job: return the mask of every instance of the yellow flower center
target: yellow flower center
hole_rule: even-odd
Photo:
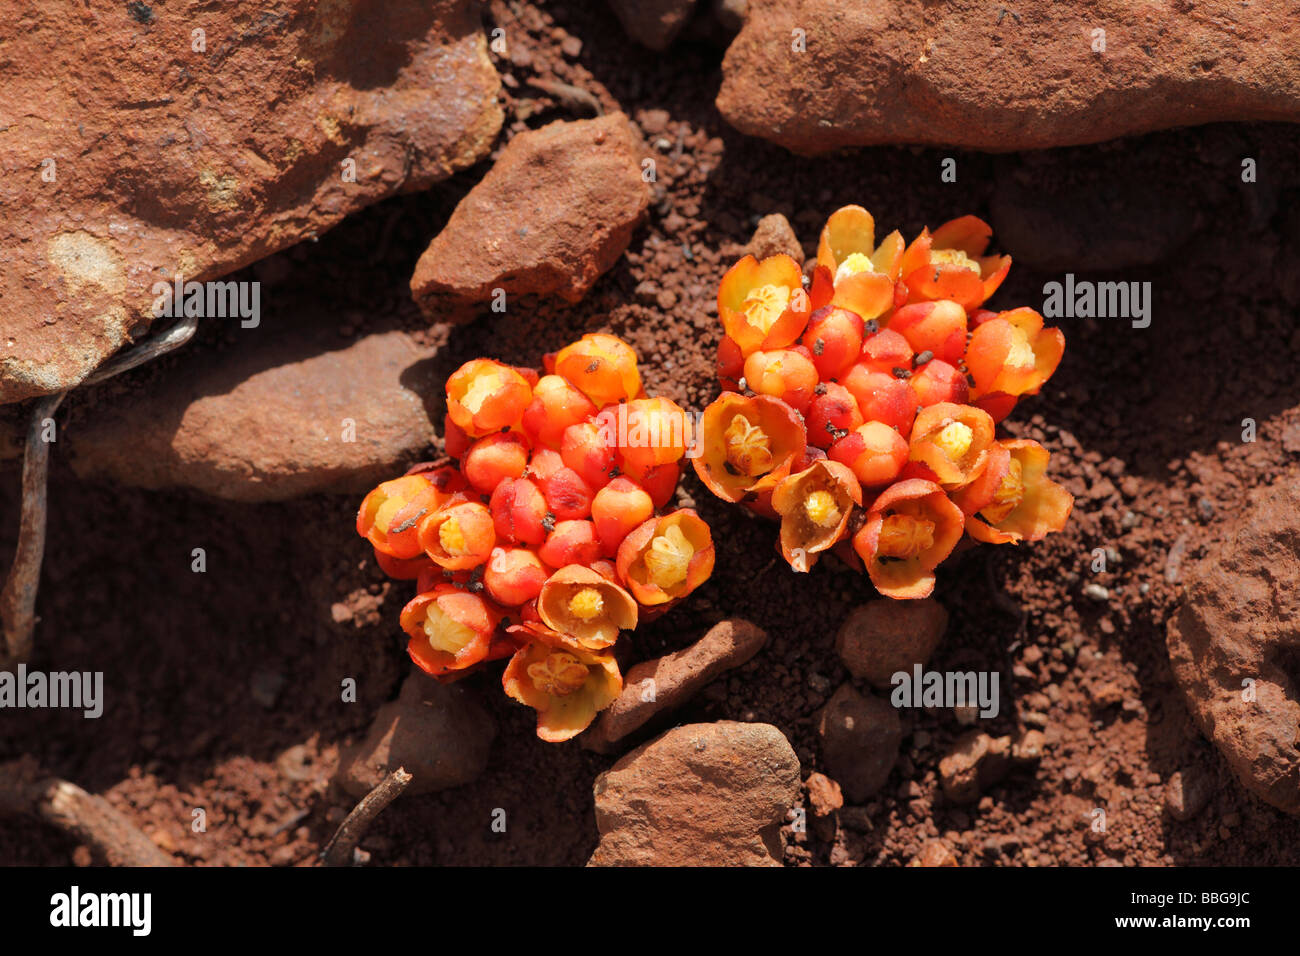
[[[458,522],[454,517],[445,519],[440,525],[438,531],[438,539],[441,546],[447,554],[455,556],[462,556],[467,553],[466,538]]]
[[[527,665],[527,673],[536,688],[552,696],[567,696],[582,687],[586,680],[588,673],[587,667],[571,654],[557,651],[548,654],[545,660]]]
[[[932,249],[930,254],[931,264],[953,266],[971,271],[978,277],[981,273],[980,263],[966,255],[963,251],[956,249],[942,249],[936,250]]]
[[[970,449],[973,438],[973,430],[962,422],[952,421],[931,438],[932,442],[941,449],[954,463],[960,461]]]
[[[983,509],[980,513],[990,524],[997,525],[1013,512],[1022,503],[1024,496],[1023,469],[1020,461],[1012,457],[1010,463],[1008,473],[1004,476],[989,506]]]
[[[480,374],[474,378],[461,401],[462,405],[474,414],[478,413],[487,399],[502,387],[502,379],[499,373],[493,371]]]
[[[1013,328],[1012,342],[1007,354],[1004,364],[1009,367],[1020,368],[1032,368],[1036,362],[1035,354],[1024,332],[1018,328]]]
[[[870,256],[860,253],[852,253],[837,267],[833,281],[837,283],[848,276],[862,272],[875,271],[875,266]]]
[[[407,502],[401,497],[387,497],[380,505],[376,512],[374,526],[386,535],[396,514]]]
[[[454,620],[434,602],[428,605],[423,628],[432,647],[437,650],[454,655],[458,653],[476,637],[475,632],[470,628]]]
[[[749,324],[759,329],[766,334],[789,307],[791,292],[788,287],[777,285],[765,285],[755,289],[751,289],[741,308],[748,320]]]
[[[878,556],[901,559],[914,558],[933,545],[934,541],[935,522],[926,519],[904,514],[888,515],[884,520],[879,534],[877,552]]]
[[[599,591],[592,587],[584,587],[573,594],[568,603],[568,608],[571,613],[582,620],[589,621],[601,615],[604,609],[604,601]]]
[[[645,554],[645,562],[651,579],[657,586],[666,591],[682,583],[687,577],[690,562],[695,550],[678,526],[672,525],[662,534],[654,538]]]
[[[738,474],[750,477],[756,477],[767,473],[773,467],[773,458],[770,438],[758,425],[752,424],[742,415],[736,414],[724,434],[726,460]]]
[[[834,497],[830,492],[823,490],[817,490],[808,495],[804,502],[804,509],[810,521],[819,526],[825,527],[835,524],[841,516]]]

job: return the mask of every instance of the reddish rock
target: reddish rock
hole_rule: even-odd
[[[680,726],[629,753],[597,778],[594,786],[596,821],[601,839],[589,865],[724,866],[777,866],[783,855],[780,827],[799,795],[799,763],[788,741],[778,729],[768,724],[724,722]]]
[[[585,747],[602,752],[610,752],[616,742],[641,727],[655,716],[678,707],[724,672],[748,662],[767,642],[767,633],[744,620],[727,620],[715,625],[698,641],[685,649],[634,665],[625,675],[623,692],[601,715],[595,726],[582,738]]]
[[[689,20],[696,6],[696,0],[609,0],[609,4],[631,38],[640,44],[654,51],[665,51]]]
[[[904,671],[911,675],[914,665],[925,665],[944,634],[948,621],[947,611],[933,598],[911,601],[880,599],[871,601],[854,609],[845,620],[837,636],[837,649],[848,670],[856,678],[865,678],[879,688],[891,687],[893,673]]]
[[[952,749],[939,763],[939,775],[944,794],[954,803],[969,803],[977,800],[984,790],[1000,781],[1010,768],[1012,745],[1010,736],[994,738],[984,732],[970,731],[955,741]]]
[[[650,184],[642,179],[642,159],[648,158],[636,132],[622,113],[612,113],[595,119],[552,123],[538,130],[520,133],[508,144],[486,176],[459,203],[442,232],[435,237],[418,262],[410,284],[414,296],[426,313],[435,318],[461,318],[466,314],[456,306],[491,301],[499,288],[509,297],[520,295],[556,296],[575,303],[624,252],[637,225],[644,219],[651,197]]]
[[[366,795],[394,770],[402,766],[414,777],[405,792],[409,794],[427,793],[472,782],[484,771],[495,732],[494,721],[468,689],[456,684],[444,685],[414,669],[403,684],[397,700],[382,705],[365,739],[343,750],[334,780],[347,792],[358,799]]]
[[[1296,555],[1300,533],[1300,478],[1293,472],[1269,486],[1253,491],[1227,540],[1211,548],[1206,557],[1187,566],[1185,599],[1167,624],[1167,644],[1175,675],[1199,728],[1217,746],[1244,786],[1267,802],[1292,814],[1300,813],[1300,558]]]
[[[336,330],[308,321],[289,331],[246,330],[244,343],[215,363],[199,350],[183,356],[158,384],[113,403],[101,402],[86,417],[65,427],[73,467],[80,476],[147,488],[190,487],[217,497],[243,501],[279,500],[317,492],[362,493],[427,454],[435,432],[423,399],[438,390],[427,362],[432,353],[419,348],[401,331],[374,333],[340,349],[325,350],[339,342]]]
[[[908,867],[936,867],[959,866],[958,862],[951,850],[943,841],[935,839],[927,842],[922,848],[919,854],[908,863]]]
[[[0,403],[69,388],[151,323],[157,280],[210,280],[328,229],[349,213],[400,191],[423,189],[486,156],[502,124],[498,76],[488,57],[479,4],[466,0],[377,5],[340,0],[269,8],[255,16],[240,4],[48,4],[0,8],[5,54],[0,69],[5,148],[0,156],[0,207],[23,213],[0,217],[0,246],[7,256],[0,283],[5,318],[0,341]]]
[[[913,0],[750,0],[745,25],[726,53],[717,105],[727,121],[744,133],[767,138],[801,154],[816,154],[847,146],[908,143],[1007,151],[1087,143],[1162,128],[1226,120],[1300,120],[1300,60],[1289,54],[1300,45],[1300,19],[1259,17],[1253,8],[1218,0],[1197,7],[1198,16],[1175,15],[1155,4],[1104,5],[1096,2],[1033,4],[1014,9],[982,4],[937,4]]]
[[[763,217],[759,222],[751,239],[744,251],[760,260],[782,253],[788,255],[802,265],[805,258],[805,253],[791,225],[784,215],[775,213]]]
[[[1030,765],[1038,763],[1042,758],[1047,747],[1047,736],[1039,729],[1023,729],[1012,739],[1011,748],[1011,758],[1014,763],[1024,765]]]
[[[1199,815],[1211,801],[1216,787],[1216,782],[1209,770],[1197,763],[1176,772],[1166,782],[1163,793],[1163,800],[1165,808],[1173,818],[1179,821],[1187,821]]]
[[[827,817],[843,806],[844,801],[841,787],[837,782],[818,772],[811,773],[805,783],[808,794],[809,803],[816,817]]]
[[[901,722],[896,710],[885,700],[860,694],[848,683],[838,689],[820,712],[818,726],[823,761],[829,775],[839,783],[846,797],[853,803],[864,802],[885,784],[896,760],[902,737]]]

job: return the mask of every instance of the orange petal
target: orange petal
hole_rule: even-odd
[[[820,235],[817,257],[818,266],[825,266],[833,273],[848,256],[856,253],[870,257],[874,250],[874,220],[870,213],[859,205],[847,205],[835,211],[828,219]]]
[[[820,459],[803,471],[782,481],[773,491],[772,507],[781,516],[780,541],[782,555],[796,572],[808,571],[817,554],[831,547],[843,537],[854,506],[862,504],[862,490],[852,471],[840,462]]]
[[[981,278],[970,270],[958,266],[929,264],[904,275],[909,292],[908,302],[918,302],[948,299],[955,301],[968,311],[977,307],[984,301],[984,288]]]
[[[857,313],[865,322],[879,317],[892,307],[894,299],[894,284],[888,276],[875,272],[859,272],[846,276],[835,283],[832,305]]]
[[[992,235],[992,227],[974,215],[966,215],[945,223],[936,229],[932,236],[932,249],[954,249],[959,250],[972,259],[982,256],[988,245]]]

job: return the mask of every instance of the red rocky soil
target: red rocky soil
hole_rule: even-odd
[[[1164,636],[1188,567],[1229,535],[1248,493],[1300,468],[1300,337],[1291,317],[1300,302],[1300,131],[1277,125],[1212,126],[1075,149],[1001,156],[885,146],[809,160],[733,131],[712,106],[721,81],[719,46],[680,40],[668,57],[633,47],[603,4],[535,7],[496,1],[489,19],[507,30],[510,54],[495,57],[504,79],[505,137],[578,115],[579,101],[529,86],[534,79],[575,85],[636,122],[658,164],[649,222],[579,304],[523,300],[466,326],[428,328],[408,290],[414,263],[488,165],[483,163],[422,194],[388,200],[234,278],[265,278],[263,327],[290,313],[333,325],[339,349],[367,332],[401,326],[438,350],[427,371],[434,382],[481,352],[523,364],[588,330],[607,329],[632,340],[646,366],[646,386],[697,410],[715,394],[711,358],[718,339],[713,290],[764,214],[784,213],[811,254],[819,226],[836,206],[857,201],[906,234],[970,211],[989,217],[996,197],[1013,188],[1029,198],[993,218],[999,231],[1022,236],[1025,249],[995,303],[1040,305],[1053,248],[1087,249],[1116,271],[1095,275],[1154,283],[1152,326],[1135,330],[1122,320],[1059,320],[1068,342],[1064,364],[1042,395],[1017,409],[1008,430],[1052,449],[1054,473],[1077,497],[1066,532],[1028,548],[975,548],[941,570],[936,596],[951,616],[931,669],[1000,671],[1003,712],[979,728],[996,737],[1035,727],[1044,733],[1041,763],[1017,764],[970,803],[954,804],[940,786],[939,763],[968,728],[946,709],[902,711],[902,750],[883,788],[863,802],[839,801],[816,734],[823,706],[850,677],[835,649],[839,623],[873,594],[865,578],[828,559],[807,576],[794,576],[773,551],[774,528],[715,500],[690,476],[682,484],[729,557],[684,605],[626,639],[628,663],[686,647],[720,619],[739,615],[767,629],[769,643],[740,669],[717,679],[674,714],[673,722],[771,722],[793,745],[813,826],[783,829],[788,865],[903,865],[940,837],[962,865],[1300,864],[1300,822],[1249,794],[1193,723],[1171,669]],[[0,761],[30,752],[48,770],[105,796],[179,861],[204,865],[309,865],[354,801],[328,784],[343,745],[362,736],[409,670],[395,621],[408,589],[385,581],[352,529],[357,497],[316,495],[277,503],[238,503],[187,492],[134,490],[76,475],[55,446],[50,529],[34,666],[104,670],[108,702],[100,721],[56,711],[6,713]],[[591,785],[620,756],[537,741],[530,712],[503,697],[492,671],[472,678],[498,728],[486,772],[466,787],[402,798],[380,817],[361,845],[373,864],[584,864],[599,843]],[[183,358],[173,356],[94,391],[73,393],[60,413],[61,434],[71,434],[103,405],[146,396]],[[0,864],[88,862],[88,853],[47,830],[0,821]],[[207,323],[186,350],[216,363],[248,333],[235,324]],[[15,540],[17,470],[11,462],[0,476],[0,542]],[[1241,158],[1259,159],[1259,182],[1241,183]],[[941,182],[940,162],[957,157],[958,183]],[[358,703],[340,702],[340,681],[356,678]],[[1090,571],[1096,548],[1112,550],[1105,574]],[[1147,208],[1153,192],[1173,197],[1162,217]],[[206,548],[207,572],[190,570],[194,547]],[[1244,417],[1259,423],[1256,442],[1240,440]],[[207,832],[191,832],[193,809],[206,809]],[[1095,807],[1106,810],[1106,834],[1090,831]],[[507,810],[507,832],[491,829],[494,808]],[[442,417],[437,389],[428,393],[434,423]]]

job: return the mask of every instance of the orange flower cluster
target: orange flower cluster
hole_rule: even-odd
[[[564,741],[581,732],[622,690],[622,678],[612,650],[621,632],[688,595],[711,575],[715,551],[708,525],[691,509],[663,512],[674,493],[692,433],[687,413],[667,399],[645,397],[634,349],[613,335],[591,334],[544,359],[545,375],[482,358],[467,362],[447,380],[446,449],[458,464],[424,465],[368,493],[358,512],[357,531],[373,545],[378,564],[393,578],[417,581],[417,593],[399,615],[413,662],[435,678],[452,681],[492,660],[510,657],[502,678],[506,694],[538,711],[537,735],[547,741]]]
[[[857,205],[834,212],[821,232],[816,264],[808,281],[790,256],[744,257],[725,274],[718,291],[718,311],[725,333],[717,355],[722,394],[701,416],[701,454],[693,461],[699,477],[716,496],[780,520],[780,552],[796,571],[808,571],[823,552],[846,542],[879,591],[893,598],[922,598],[932,593],[936,569],[966,532],[975,540],[998,543],[1036,540],[1065,526],[1073,496],[1045,476],[1049,453],[1034,441],[999,439],[995,429],[1023,395],[1035,395],[1061,362],[1065,337],[1028,307],[997,313],[982,307],[1009,273],[1010,257],[985,255],[992,229],[973,215],[954,220],[906,244],[897,230],[876,244],[872,215]]]

